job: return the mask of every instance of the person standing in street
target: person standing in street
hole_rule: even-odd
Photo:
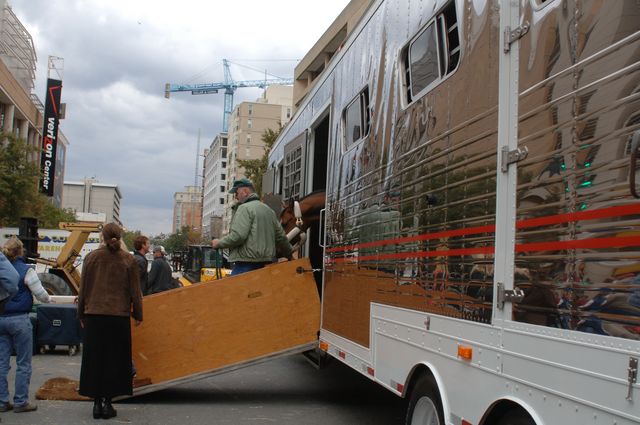
[[[140,287],[143,294],[146,294],[148,289],[148,262],[146,256],[150,249],[150,243],[148,237],[140,235],[135,238],[134,243],[134,248],[135,250],[133,254],[135,259],[138,266],[138,269],[140,281]]]
[[[50,302],[50,298],[33,268],[26,264],[24,257],[24,250],[22,242],[14,237],[7,241],[3,249],[4,253],[13,266],[19,277],[17,293],[5,304],[4,312],[0,317],[0,412],[5,412],[12,409],[17,413],[33,411],[37,410],[37,404],[29,402],[29,387],[32,371],[33,335],[32,326],[29,315],[32,309],[34,295],[38,301],[45,303]],[[10,368],[10,358],[14,350],[16,354],[16,366],[15,389],[12,405],[9,400],[9,391],[7,379]]]
[[[233,263],[232,276],[261,268],[273,262],[276,258],[276,252],[290,259],[292,248],[273,210],[261,201],[256,193],[252,182],[245,178],[234,181],[233,187],[228,191],[236,196],[237,204],[233,207],[234,213],[231,221],[229,234],[221,239],[212,239],[212,248],[230,248],[229,261]]]
[[[156,246],[153,251],[154,259],[151,266],[148,279],[148,291],[143,295],[148,295],[172,289],[177,287],[172,277],[172,272],[171,267],[165,257],[166,252],[162,246]]]
[[[143,319],[141,290],[137,264],[132,256],[120,248],[122,233],[122,229],[116,223],[109,223],[103,227],[102,234],[105,245],[89,253],[84,261],[78,298],[78,316],[85,332],[83,346],[79,393],[94,399],[93,417],[108,419],[116,416],[117,412],[112,405],[112,397],[132,394],[132,358],[130,316],[134,318],[136,327],[140,325]]]

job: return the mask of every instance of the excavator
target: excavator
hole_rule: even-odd
[[[76,261],[90,233],[101,231],[103,224],[99,222],[90,221],[68,222],[59,223],[59,229],[70,231],[70,233],[56,260],[40,258],[37,251],[37,225],[34,218],[21,222],[19,237],[25,245],[28,259],[34,262],[48,266],[47,271],[38,275],[45,289],[52,295],[77,295],[80,287],[80,275],[76,265]]]
[[[206,282],[223,278],[230,274],[227,262],[220,250],[215,250],[209,245],[189,245],[183,265],[182,277],[179,280],[182,286],[188,286],[200,282]]]

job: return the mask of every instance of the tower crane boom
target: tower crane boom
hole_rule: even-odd
[[[167,83],[165,86],[165,98],[170,98],[170,92],[185,92],[190,91],[192,95],[215,94],[220,90],[224,90],[225,97],[224,101],[223,122],[223,131],[228,133],[228,122],[233,109],[233,96],[236,89],[252,87],[265,88],[270,85],[293,85],[293,78],[278,78],[258,80],[253,80],[235,81],[232,79],[228,59],[223,59],[225,82],[220,82],[197,84],[173,84]]]

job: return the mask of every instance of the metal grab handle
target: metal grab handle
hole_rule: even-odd
[[[216,247],[215,252],[216,257],[215,262],[215,270],[216,280],[220,280],[222,277],[222,270],[221,272],[222,264],[222,253],[220,249]]]
[[[325,219],[326,208],[324,208],[320,210],[319,217],[319,229],[320,233],[319,238],[319,243],[320,247],[324,248],[326,247],[326,243],[325,239],[326,233]]]
[[[636,166],[638,154],[638,146],[640,143],[640,130],[637,130],[634,134],[632,138],[631,145],[631,152],[629,172],[629,186],[631,195],[636,198],[640,198],[640,196],[636,189]]]

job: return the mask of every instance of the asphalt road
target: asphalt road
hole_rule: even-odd
[[[335,360],[321,370],[316,370],[299,354],[191,383],[140,396],[114,404],[119,414],[109,422],[142,425],[224,424],[241,425],[245,424],[348,425],[359,424],[382,425],[399,425],[403,423],[403,403],[400,398]],[[72,425],[105,423],[104,419],[95,421],[91,415],[92,402],[37,400],[38,411],[18,414],[12,412],[0,413],[2,424],[37,425]],[[32,395],[48,378],[59,377],[78,379],[81,355],[70,357],[63,351],[34,356],[31,389]],[[13,394],[13,367],[10,376],[10,387]]]

